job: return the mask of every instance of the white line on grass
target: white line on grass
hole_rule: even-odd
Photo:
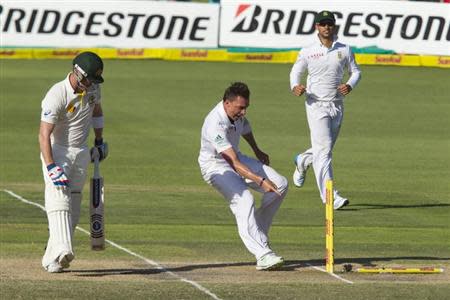
[[[216,300],[221,300],[220,298],[210,291],[198,283],[183,277],[173,272],[168,270],[156,262],[134,252],[126,248],[121,246],[110,240],[106,239],[104,240],[112,246],[125,252],[135,257],[140,259],[162,271],[174,277],[183,282],[185,282],[193,286],[204,293],[210,296]],[[7,193],[13,197],[27,204],[35,206],[39,208],[45,212],[45,207],[37,203],[28,200],[20,196],[9,190],[4,189],[3,191]],[[90,235],[90,232],[79,226],[75,228],[88,235]]]
[[[325,269],[315,266],[311,265],[313,264],[305,263],[309,266],[315,269],[328,274],[344,282],[351,284],[353,284],[353,282],[349,280],[343,278],[338,275],[337,275],[333,273],[328,273]]]

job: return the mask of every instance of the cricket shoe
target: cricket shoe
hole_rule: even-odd
[[[334,210],[338,210],[344,207],[349,204],[349,200],[348,199],[343,197],[339,195],[338,191],[335,190],[334,193],[334,200],[333,207],[334,205]]]
[[[257,260],[257,264],[256,269],[259,270],[274,270],[279,268],[284,264],[284,260],[282,257],[278,256],[272,252],[270,252],[259,259]]]
[[[47,266],[45,268],[47,272],[52,273],[61,273],[63,270],[62,266],[57,262],[53,262]]]
[[[304,167],[304,164],[305,160],[304,160],[302,155],[298,154],[294,159],[295,169],[293,175],[293,182],[296,187],[302,187],[304,184],[306,176],[306,171],[308,170],[309,166]]]
[[[58,260],[59,264],[62,268],[66,268],[70,267],[70,262],[73,260],[74,256],[72,253],[67,253],[67,252],[60,255]]]

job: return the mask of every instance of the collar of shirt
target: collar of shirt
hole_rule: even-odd
[[[335,47],[338,39],[337,35],[334,35],[333,38],[333,42],[330,48],[328,48],[324,45],[322,43],[318,35],[317,36],[317,46],[320,48],[324,48],[328,50],[328,51],[332,51]]]
[[[80,93],[76,93],[70,82],[70,74],[72,73],[69,73],[66,78],[64,82],[65,87],[67,91],[67,97],[68,97],[67,101],[71,102],[75,99],[81,101],[81,105],[83,105],[83,100],[85,93],[85,92]]]
[[[77,97],[81,94],[75,92],[75,91],[70,82],[70,81],[69,77],[70,79],[71,72],[69,72],[69,73],[66,77],[65,81],[64,82],[66,88],[70,95],[73,95],[73,98]]]
[[[236,131],[236,124],[230,120],[224,108],[223,101],[221,101],[218,103],[218,107],[219,117],[220,115],[219,125],[223,127],[224,129],[229,130],[234,129],[232,130]]]
[[[223,101],[220,101],[218,105],[219,106],[218,109],[219,114],[222,120],[223,121],[224,121],[227,127],[231,126],[233,125],[228,116],[224,108]]]

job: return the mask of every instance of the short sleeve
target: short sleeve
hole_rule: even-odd
[[[217,152],[218,153],[220,153],[232,147],[232,145],[228,139],[226,133],[226,129],[221,127],[222,126],[218,125],[212,127],[207,130],[207,138],[211,143]]]
[[[41,121],[49,123],[54,124],[58,121],[61,110],[64,106],[63,99],[64,99],[57,91],[53,86],[47,93],[43,100],[41,104]]]

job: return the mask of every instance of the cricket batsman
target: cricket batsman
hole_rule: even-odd
[[[104,80],[102,76],[103,68],[103,61],[98,55],[92,52],[82,52],[73,59],[73,68],[65,79],[53,85],[47,93],[43,100],[39,133],[39,140],[43,173],[45,184],[45,207],[48,219],[49,237],[45,253],[42,259],[42,265],[47,272],[58,273],[69,266],[70,262],[74,259],[74,251],[72,245],[74,231],[79,221],[83,187],[86,179],[88,163],[91,159],[87,141],[90,129],[94,127],[95,139],[95,145],[102,160],[106,158],[108,151],[107,144],[103,142],[103,131],[104,123],[102,110],[100,85]]]

